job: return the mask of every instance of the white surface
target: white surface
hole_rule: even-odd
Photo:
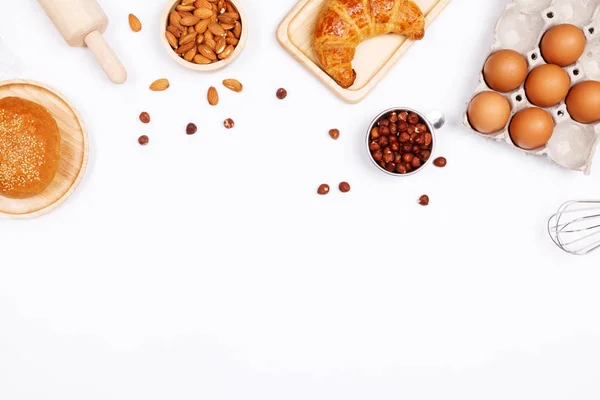
[[[461,114],[476,83],[503,1],[454,0],[426,35],[364,102],[353,107],[340,102],[277,45],[273,31],[294,1],[244,1],[251,24],[249,42],[241,58],[226,70],[202,75],[180,68],[165,55],[156,36],[162,1],[103,1],[111,22],[107,36],[128,68],[130,79],[124,87],[110,84],[87,50],[68,48],[34,1],[0,0],[0,36],[14,47],[29,66],[26,77],[42,81],[65,93],[78,107],[88,125],[92,149],[88,173],[76,194],[55,212],[34,221],[0,221],[0,400],[180,399],[241,400],[487,399],[598,399],[600,395],[599,255],[572,259],[555,248],[546,235],[544,221],[565,199],[600,197],[599,174],[587,177],[473,135],[461,126]],[[450,124],[439,132],[438,155],[447,156],[450,165],[442,171],[433,167],[409,179],[392,179],[371,166],[364,149],[364,131],[374,114],[393,105],[445,110]],[[353,184],[351,194],[315,195],[318,184],[328,182],[334,187],[343,179]],[[240,95],[221,89],[221,79],[236,76],[246,85]],[[146,87],[158,77],[169,77],[173,87],[164,93],[151,93]],[[221,104],[209,108],[204,96],[209,85],[220,87]],[[131,11],[145,24],[142,33],[131,33],[126,22]],[[423,192],[432,196],[432,206],[423,209],[415,203]],[[200,124],[199,133],[189,138],[184,129],[189,120]],[[152,116],[152,124],[144,127],[136,117],[146,109]],[[288,89],[289,97],[281,103],[273,95],[280,85]],[[334,143],[326,133],[332,127],[341,129],[341,139]],[[236,120],[235,130],[226,131],[221,124],[227,116]],[[151,145],[140,147],[136,137],[148,133]]]

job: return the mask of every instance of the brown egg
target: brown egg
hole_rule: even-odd
[[[471,126],[480,133],[489,134],[497,132],[506,126],[510,116],[511,109],[508,100],[503,96],[495,92],[486,91],[480,93],[474,97],[469,105],[467,114]]]
[[[596,81],[584,81],[574,86],[569,93],[566,102],[568,111],[573,120],[586,124],[600,121],[600,82]]]
[[[510,124],[509,129],[510,136],[514,144],[519,147],[526,150],[533,150],[545,146],[552,135],[555,126],[552,116],[546,111],[539,108],[528,108],[516,113]]]
[[[574,25],[568,24],[561,24],[552,28],[545,33],[542,39],[540,46],[543,58],[549,63],[563,67],[574,64],[582,55],[586,46],[586,39],[582,30]]]
[[[531,103],[540,107],[550,107],[558,104],[566,97],[570,87],[570,78],[567,72],[560,67],[550,64],[546,64],[535,68],[529,75],[525,84],[525,88],[526,94]]]
[[[484,77],[486,82],[491,89],[501,92],[508,92],[518,89],[523,83],[527,75],[528,67],[526,59],[520,54],[512,50],[499,50],[491,55],[486,62],[483,71]]]

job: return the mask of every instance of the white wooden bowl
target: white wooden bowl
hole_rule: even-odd
[[[170,14],[180,2],[180,0],[168,0],[167,4],[161,16],[160,31],[160,39],[165,49],[171,58],[184,67],[196,71],[214,71],[224,68],[238,58],[245,46],[247,39],[247,33],[248,31],[246,15],[240,5],[240,0],[228,0],[236,9],[240,17],[240,22],[242,26],[242,31],[239,42],[231,56],[226,59],[209,64],[202,65],[186,61],[176,53],[167,41],[165,34],[169,21],[169,16]]]

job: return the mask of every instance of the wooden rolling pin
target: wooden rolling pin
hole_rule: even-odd
[[[125,82],[127,78],[127,72],[114,52],[102,36],[108,25],[108,18],[96,0],[38,0],[41,6],[59,31],[70,46],[81,47],[87,46],[95,55],[98,61],[110,79],[115,83],[120,84]]]

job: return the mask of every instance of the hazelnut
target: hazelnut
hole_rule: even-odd
[[[419,133],[424,133],[428,130],[426,125],[421,123],[415,125],[415,131]]]
[[[385,169],[390,172],[394,172],[396,168],[396,165],[392,162],[390,162],[386,164]]]
[[[389,153],[384,154],[383,159],[386,163],[390,163],[394,160],[394,156],[391,152]]]
[[[412,160],[411,164],[414,169],[417,169],[422,166],[421,161],[418,157],[414,157]]]
[[[387,119],[383,119],[378,122],[378,125],[381,127],[388,127],[390,125],[390,121]]]
[[[398,173],[402,174],[406,174],[407,172],[406,166],[403,164],[397,164],[396,171]]]
[[[432,142],[433,138],[431,133],[427,132],[424,135],[425,140],[424,142],[425,146],[430,146]]]
[[[399,141],[402,143],[408,142],[410,139],[410,135],[408,133],[404,132],[405,133],[401,133],[399,137]]]
[[[282,88],[279,88],[276,93],[276,97],[281,100],[285,99],[287,97],[287,93],[286,89]]]
[[[429,197],[426,195],[422,195],[419,199],[419,204],[422,206],[428,206],[430,201]]]
[[[378,150],[373,153],[373,159],[378,162],[382,161],[383,157],[383,154],[381,150]]]
[[[196,133],[197,131],[197,126],[193,123],[189,123],[186,128],[186,134],[188,135],[192,135]]]
[[[320,185],[317,191],[318,194],[321,195],[325,195],[329,193],[330,189],[329,185],[325,184],[321,184],[323,185]]]
[[[412,125],[416,125],[418,123],[420,119],[417,113],[412,112],[410,113],[409,113],[407,118],[407,122]]]
[[[370,151],[373,152],[379,150],[380,150],[380,145],[378,143],[372,142],[369,146]]]
[[[343,193],[348,193],[351,189],[349,183],[345,182],[341,182],[339,185],[339,190]]]
[[[371,136],[374,140],[375,139],[379,138],[380,134],[379,133],[379,128],[375,127],[371,130]]]
[[[138,143],[143,146],[147,145],[149,142],[149,137],[147,135],[143,135],[138,138]]]
[[[150,115],[146,112],[142,112],[139,117],[140,121],[145,124],[149,123],[150,121]]]
[[[224,127],[227,129],[232,129],[235,125],[234,121],[230,118],[229,118],[224,121]]]
[[[390,128],[387,126],[381,126],[379,129],[380,135],[385,136],[389,136],[390,134]]]
[[[333,140],[337,140],[338,139],[340,135],[340,131],[337,129],[332,129],[329,131],[329,135]]]
[[[399,122],[397,125],[398,131],[401,132],[406,132],[409,126],[406,122]]]
[[[433,163],[436,167],[443,168],[447,165],[447,161],[446,158],[442,157],[437,157],[433,162]]]
[[[408,112],[404,111],[402,111],[402,112],[398,114],[398,116],[399,120],[403,121],[407,121],[408,116]]]
[[[385,147],[388,146],[389,142],[388,138],[386,137],[380,137],[379,141],[378,142],[381,147]]]
[[[404,163],[412,163],[413,159],[414,159],[414,155],[411,153],[405,153],[404,155],[403,153],[402,159]]]
[[[396,112],[392,112],[391,114],[390,112],[389,118],[390,122],[394,123],[398,121],[398,116]]]

